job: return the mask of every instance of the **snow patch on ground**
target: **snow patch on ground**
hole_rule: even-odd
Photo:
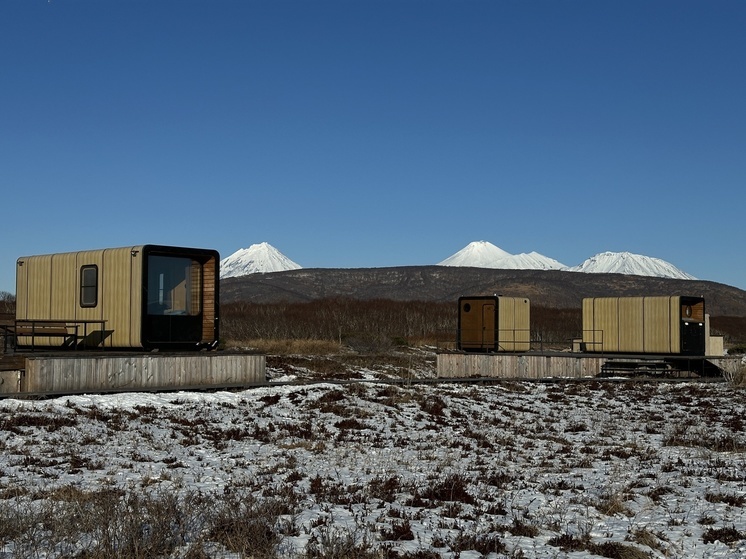
[[[355,384],[273,385],[241,391],[71,396],[41,401],[0,400],[0,516],[19,508],[21,502],[48,499],[63,487],[93,492],[113,488],[124,495],[155,490],[185,498],[195,492],[223,500],[238,488],[259,499],[282,498],[293,512],[277,518],[284,522],[276,552],[279,557],[308,557],[311,550],[341,542],[386,550],[392,557],[520,557],[524,558],[613,556],[622,549],[630,557],[733,558],[746,555],[746,394],[723,383],[689,384],[589,382],[577,383],[504,383],[496,386]],[[0,557],[19,557],[21,538],[0,530]],[[239,557],[223,545],[207,542],[203,548],[213,557]],[[96,538],[89,534],[74,542],[78,554]],[[296,375],[284,374],[274,381],[291,381]],[[363,378],[375,378],[373,371],[361,370]],[[61,557],[65,554],[50,552],[44,557]]]

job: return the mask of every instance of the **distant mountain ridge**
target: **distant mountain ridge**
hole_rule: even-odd
[[[703,296],[706,301],[706,311],[713,316],[746,317],[746,291],[715,282],[698,280],[681,271],[673,277],[659,277],[664,274],[675,275],[677,269],[660,260],[627,253],[602,253],[573,268],[535,269],[530,266],[564,266],[558,262],[536,254],[512,255],[486,242],[478,242],[466,247],[439,265],[378,268],[332,269],[304,269],[265,242],[238,251],[221,261],[220,297],[223,303],[240,302],[266,303],[285,302],[301,302],[338,297],[363,300],[382,299],[405,301],[455,302],[463,295],[503,295],[529,298],[534,305],[556,308],[579,308],[584,297],[673,295]],[[495,262],[503,264],[504,268],[494,268]]]
[[[661,259],[624,252],[606,252],[595,255],[577,266],[569,267],[556,260],[534,252],[513,255],[486,241],[474,241],[456,253],[440,262],[437,266],[452,267],[466,267],[511,270],[560,270],[587,273],[614,273],[688,280],[695,280],[696,278]],[[221,261],[221,278],[237,277],[259,273],[268,273],[301,269],[302,267],[288,258],[278,250],[265,241],[237,251]]]
[[[746,291],[715,282],[605,273],[586,274],[559,270],[505,270],[470,267],[450,267],[433,265],[383,268],[327,269],[302,269],[230,278],[221,281],[221,302],[252,302],[256,303],[303,302],[336,297],[364,300],[381,299],[404,301],[425,301],[456,302],[461,295],[503,295],[529,298],[532,305],[556,308],[580,308],[583,297],[681,295],[704,296],[706,301],[706,312],[714,316],[729,316],[746,317]]]
[[[486,241],[475,241],[453,255],[439,263],[439,265],[501,269],[561,270],[588,273],[619,273],[623,274],[693,280],[698,278],[684,272],[673,265],[661,259],[625,252],[606,252],[598,254],[586,260],[580,265],[572,267],[567,266],[558,261],[535,252],[513,255]]]

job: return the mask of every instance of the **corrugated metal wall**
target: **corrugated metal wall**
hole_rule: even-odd
[[[112,331],[111,338],[106,340],[106,345],[116,347],[141,347],[143,259],[142,247],[129,247],[131,248],[105,249],[102,255],[103,266],[100,276],[101,307],[100,312],[101,319],[107,320],[106,331]]]
[[[655,296],[653,297],[623,297],[587,298],[583,300],[583,340],[587,351],[615,353],[647,353],[676,354],[681,352],[681,296]]]
[[[529,300],[525,298],[505,297],[498,297],[498,314],[499,330],[498,334],[500,349],[504,351],[528,351],[530,348],[530,304]]]
[[[644,320],[643,324],[644,334],[644,345],[641,351],[652,353],[678,353],[680,349],[680,339],[678,313],[671,310],[678,310],[678,298],[666,297],[645,297],[644,302]]]
[[[638,326],[644,322],[643,309],[643,297],[618,298],[619,325],[619,329],[618,352],[638,352],[644,345],[643,329]]]
[[[106,346],[123,347],[140,347],[142,295],[142,246],[23,257],[19,259],[17,267],[17,299],[16,318],[26,320],[33,319],[54,320],[74,322],[84,320],[106,320],[105,330],[112,333],[106,341]],[[93,307],[80,307],[81,284],[80,271],[82,266],[97,266],[97,305]],[[37,337],[34,341],[35,345],[60,345],[60,339]],[[20,339],[20,343],[29,344],[29,340]],[[93,330],[99,326],[92,325]],[[83,334],[82,326],[79,335]]]

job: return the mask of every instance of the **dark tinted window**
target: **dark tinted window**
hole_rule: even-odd
[[[148,271],[147,312],[151,315],[178,315],[197,316],[201,311],[202,277],[202,266],[198,261],[185,257],[158,255],[150,255],[148,259]]]
[[[98,271],[97,266],[92,265],[90,266],[84,266],[81,268],[80,295],[80,303],[81,307],[95,307],[97,304],[98,282]]]

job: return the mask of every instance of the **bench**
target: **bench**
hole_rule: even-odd
[[[32,350],[35,346],[35,339],[39,337],[55,337],[62,338],[62,345],[76,347],[79,337],[78,331],[79,327],[77,324],[73,324],[60,321],[38,320],[17,320],[12,331],[15,337],[16,345],[19,337],[30,337]]]

